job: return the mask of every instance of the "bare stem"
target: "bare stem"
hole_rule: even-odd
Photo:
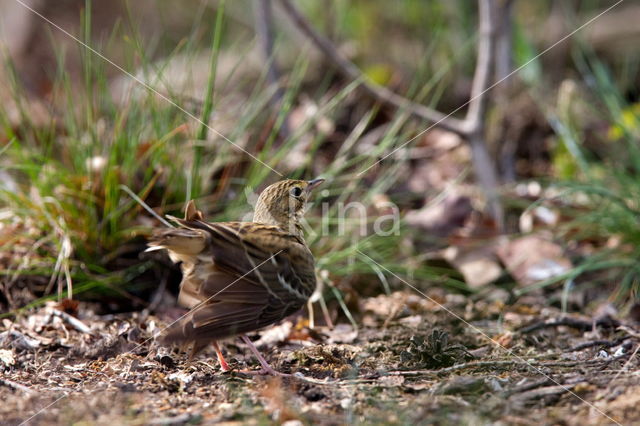
[[[502,229],[504,222],[504,212],[498,194],[499,179],[495,165],[487,148],[485,137],[485,118],[488,99],[487,94],[492,83],[492,71],[495,60],[495,42],[496,28],[495,24],[496,14],[495,0],[479,0],[479,30],[477,59],[465,124],[466,135],[471,148],[472,160],[478,181],[485,194],[489,211],[499,228]]]
[[[479,30],[477,59],[466,117],[462,120],[455,118],[412,101],[368,80],[354,63],[345,58],[336,48],[331,41],[314,30],[310,23],[293,5],[290,0],[279,0],[285,12],[299,29],[331,61],[338,71],[348,78],[360,82],[363,90],[380,102],[408,111],[417,117],[429,121],[442,128],[458,134],[466,138],[471,146],[473,163],[479,183],[485,193],[489,210],[499,227],[502,227],[503,212],[498,195],[498,175],[484,140],[484,123],[487,101],[487,96],[492,80],[492,71],[495,60],[496,9],[495,0],[478,0],[479,13]]]
[[[258,0],[255,4],[255,27],[259,50],[263,59],[267,65],[267,80],[269,84],[275,86],[276,89],[270,102],[274,108],[279,108],[284,97],[282,88],[280,82],[280,74],[274,53],[274,30],[273,17],[272,0]],[[287,117],[286,116],[279,131],[284,140],[289,136],[289,127]]]
[[[371,96],[382,103],[389,104],[401,109],[405,109],[418,117],[434,123],[443,128],[462,135],[464,126],[462,121],[453,117],[449,117],[442,113],[412,101],[368,80],[354,63],[345,58],[336,48],[330,40],[315,31],[307,20],[293,5],[290,0],[279,0],[286,13],[294,23],[333,64],[339,72],[348,78],[361,82],[361,88]]]
[[[491,83],[491,73],[495,50],[494,45],[495,28],[494,19],[495,19],[494,4],[495,0],[479,0],[479,31],[477,60],[472,85],[466,118],[465,125],[468,134],[476,132],[483,124],[487,101],[486,92]]]
[[[267,78],[270,84],[279,85],[279,71],[273,55],[274,41],[272,2],[271,0],[258,0],[255,4],[255,27],[259,48],[262,58],[268,64],[267,73]],[[281,97],[281,92],[275,94],[278,101]]]

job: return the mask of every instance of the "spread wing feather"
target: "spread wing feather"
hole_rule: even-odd
[[[168,328],[165,334],[165,342],[205,341],[219,339],[263,328],[280,320],[300,309],[315,289],[315,278],[313,257],[304,243],[294,236],[283,232],[276,227],[244,222],[208,223],[198,220],[173,219],[185,229],[196,231],[199,235],[206,234],[207,243],[201,252],[186,260],[182,256],[184,277],[181,286],[180,303],[194,309],[178,322]]]

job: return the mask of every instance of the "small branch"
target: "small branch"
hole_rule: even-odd
[[[330,40],[316,32],[305,17],[293,5],[290,0],[279,0],[284,10],[294,23],[333,64],[340,73],[350,79],[359,81],[363,90],[380,102],[392,105],[400,109],[405,109],[418,117],[434,123],[445,129],[461,135],[465,134],[465,126],[462,121],[453,117],[449,117],[440,112],[416,103],[385,88],[369,82],[356,65],[339,53]]]
[[[201,419],[200,414],[196,412],[189,413],[183,413],[175,416],[169,417],[164,417],[151,419],[149,422],[150,425],[160,425],[185,424],[189,423],[192,420],[197,420],[196,423],[200,423]]]
[[[526,384],[518,386],[506,391],[506,396],[508,396],[533,390],[538,388],[543,387],[554,384],[553,380],[549,377],[544,377],[544,378],[536,380]]]
[[[468,136],[469,144],[471,148],[472,161],[476,178],[486,197],[488,210],[492,218],[494,219],[498,229],[502,229],[504,225],[504,211],[501,204],[498,189],[499,185],[499,181],[495,165],[487,148],[484,136],[484,125],[482,124],[478,130]]]
[[[512,113],[509,109],[508,99],[514,86],[514,79],[509,78],[513,70],[513,7],[515,0],[501,0],[497,8],[495,45],[495,62],[494,79],[499,85],[495,87],[493,97],[496,101],[498,115],[495,121],[505,123],[506,119]],[[516,160],[517,142],[505,124],[501,124],[498,137],[499,142],[499,159],[497,168],[504,182],[515,182],[517,173],[515,166]]]
[[[504,93],[509,87],[513,81],[512,79],[507,79],[513,68],[513,60],[512,56],[513,46],[512,34],[513,30],[513,8],[514,0],[503,0],[498,7],[496,29],[496,50],[495,54],[496,58],[495,63],[495,81],[506,79],[500,86],[499,91]]]
[[[273,54],[274,39],[273,30],[272,0],[258,0],[255,4],[255,27],[259,48],[262,58],[268,64],[267,74],[267,78],[270,84],[279,84],[279,71],[275,62]],[[277,93],[278,99],[281,93]]]
[[[267,65],[267,82],[277,88],[270,102],[275,108],[280,108],[283,97],[284,97],[283,90],[280,84],[280,75],[276,60],[274,53],[274,28],[273,19],[272,0],[259,0],[254,4],[255,20],[255,28],[259,49],[263,59]],[[289,135],[289,131],[288,118],[285,117],[280,130],[281,135],[285,140]]]
[[[594,321],[583,320],[581,319],[569,317],[564,318],[541,321],[522,328],[518,330],[518,333],[525,334],[540,330],[545,328],[549,328],[561,326],[566,326],[585,332],[590,331],[597,327],[610,328],[616,328],[621,324],[617,320],[607,317]]]
[[[512,367],[519,367],[537,370],[542,368],[557,367],[572,367],[590,365],[594,366],[607,365],[612,362],[619,360],[628,356],[627,354],[616,357],[605,359],[579,360],[575,361],[530,361],[520,358],[505,360],[481,361],[473,361],[435,370],[430,370],[426,369],[420,370],[408,370],[388,371],[383,375],[400,376],[435,376],[446,373],[453,373],[461,370],[489,368],[493,370]]]
[[[499,180],[495,165],[487,148],[485,137],[485,128],[484,124],[488,100],[487,95],[492,82],[492,70],[495,59],[495,40],[496,30],[495,23],[496,13],[495,0],[478,0],[478,14],[479,28],[477,60],[472,85],[467,113],[464,123],[466,136],[471,147],[473,165],[478,181],[486,196],[488,209],[500,229],[504,226],[504,212],[500,202],[498,192]]]
[[[605,347],[609,348],[617,346],[621,344],[626,340],[630,338],[629,336],[625,337],[610,341],[611,340],[597,340],[585,342],[572,347],[564,351],[565,353],[581,351],[590,348],[598,346]]]
[[[461,120],[416,103],[385,88],[369,82],[356,65],[340,54],[331,41],[314,30],[308,21],[293,5],[290,0],[279,0],[285,12],[294,23],[333,64],[339,72],[348,78],[360,82],[360,87],[379,102],[409,111],[414,116],[429,121],[442,128],[467,138],[472,150],[472,160],[479,183],[487,198],[488,210],[501,230],[504,220],[504,215],[497,190],[499,183],[497,172],[486,146],[484,135],[484,123],[488,92],[492,80],[491,72],[495,58],[495,0],[478,0],[479,8],[479,26],[478,53],[466,118]]]
[[[619,330],[626,332],[630,337],[634,337],[635,338],[640,339],[640,332],[637,331],[627,326],[622,325],[618,327],[618,331]]]
[[[56,309],[52,309],[51,314],[60,318],[71,325],[77,330],[83,333],[92,334],[91,329],[80,320],[62,311]]]
[[[494,40],[496,31],[495,24],[495,13],[494,0],[478,0],[479,9],[478,14],[479,28],[477,61],[473,79],[467,113],[465,121],[466,133],[470,134],[478,132],[483,127],[483,122],[487,103],[486,94],[491,83],[491,73],[495,50],[494,45]]]
[[[520,401],[518,405],[528,403],[531,401],[540,400],[545,398],[559,396],[568,392],[572,392],[572,389],[577,385],[574,383],[570,383],[565,385],[563,384],[543,387],[534,389],[520,393],[510,395],[510,401]]]
[[[0,385],[4,385],[11,388],[25,393],[30,395],[35,393],[35,392],[26,386],[16,382],[6,379],[4,379],[0,378]]]
[[[448,367],[435,370],[409,370],[389,371],[383,374],[385,375],[398,376],[412,376],[435,375],[454,372],[467,369],[480,368],[487,368],[496,369],[502,367],[524,366],[528,368],[531,364],[518,360],[494,360],[492,361],[474,361],[458,364]]]

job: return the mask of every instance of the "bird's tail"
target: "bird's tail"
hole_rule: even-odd
[[[188,255],[193,256],[197,255],[203,251],[206,245],[206,236],[203,231],[183,228],[175,228],[171,229],[164,229],[155,231],[149,241],[147,251],[152,251],[164,249],[179,255]]]
[[[166,216],[171,220],[175,222],[181,227],[177,228],[155,230],[148,242],[147,252],[166,249],[174,262],[184,261],[185,257],[196,256],[203,251],[207,243],[207,236],[205,232],[197,229],[192,229],[189,225],[189,221],[199,221],[203,220],[203,216],[201,212],[196,209],[194,201],[190,200],[185,209],[185,219],[180,219],[170,216]]]

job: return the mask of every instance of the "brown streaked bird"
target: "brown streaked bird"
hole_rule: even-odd
[[[296,180],[283,180],[269,186],[260,195],[256,204],[252,222],[228,222],[206,223],[192,200],[187,205],[184,219],[172,218],[180,227],[156,231],[149,243],[150,250],[166,249],[173,262],[180,262],[183,275],[178,301],[180,305],[189,309],[188,313],[165,330],[162,340],[165,344],[192,344],[191,358],[209,343],[213,343],[223,372],[230,369],[216,341],[239,335],[257,357],[264,371],[270,374],[280,374],[271,368],[245,334],[276,323],[300,309],[314,292],[316,283],[314,259],[304,239],[301,221],[310,192],[325,180],[315,179],[310,181]]]

